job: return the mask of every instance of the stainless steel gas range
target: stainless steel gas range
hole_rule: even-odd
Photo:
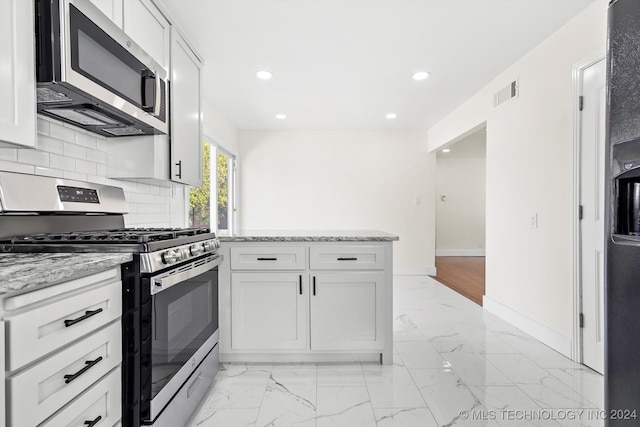
[[[123,190],[117,187],[46,177],[0,172],[0,250],[4,252],[131,252],[134,260],[122,266],[123,294],[123,426],[130,427],[149,425],[160,427],[175,427],[184,425],[213,381],[218,369],[218,267],[222,259],[218,252],[219,243],[214,233],[206,229],[125,228],[123,214],[127,211]]]

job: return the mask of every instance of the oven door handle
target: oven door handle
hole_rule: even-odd
[[[202,274],[212,269],[221,264],[223,257],[220,255],[215,255],[206,263],[185,271],[175,272],[183,269],[184,267],[169,272],[160,276],[151,279],[150,288],[151,286],[150,292],[152,296],[167,289],[175,285]]]

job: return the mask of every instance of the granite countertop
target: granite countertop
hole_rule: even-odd
[[[4,253],[0,255],[0,295],[27,290],[104,271],[132,260],[132,255],[127,253]]]
[[[400,240],[398,236],[376,230],[241,230],[229,236],[217,236],[221,242],[330,242],[353,241],[395,241]]]

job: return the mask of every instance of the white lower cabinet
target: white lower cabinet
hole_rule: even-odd
[[[222,243],[222,252],[225,260],[220,268],[221,357],[223,361],[351,361],[383,359],[383,363],[392,363],[392,298],[391,243],[368,242],[359,244],[352,242],[324,244],[293,242],[289,243]]]
[[[4,381],[6,416],[0,420],[0,426],[15,427],[40,426],[52,427],[57,426],[74,427],[99,426],[112,427],[121,420],[121,363],[122,359],[121,292],[120,267],[48,287],[38,288],[29,293],[1,296],[0,307],[6,337],[2,340],[5,346],[2,356],[6,358]]]
[[[79,342],[66,348],[53,356],[11,377],[7,381],[9,416],[11,426],[35,426],[43,421],[85,390],[107,373],[120,364],[122,355],[121,344],[121,327],[119,321]]]
[[[231,286],[232,290],[232,348],[237,349],[304,349],[307,345],[308,301],[308,275],[295,273],[249,272],[247,273],[233,273]]]
[[[384,299],[384,272],[351,272],[349,273],[321,273],[312,275],[312,292],[310,298],[310,314],[311,350],[382,350],[384,343],[383,339]]]

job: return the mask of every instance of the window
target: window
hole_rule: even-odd
[[[232,226],[233,224],[234,214],[236,210],[234,205],[235,195],[234,187],[235,167],[235,158],[218,148],[216,158],[217,197],[217,216],[216,220],[218,233],[221,235],[228,235],[233,230]]]
[[[213,143],[207,141],[203,142],[203,185],[199,188],[191,188],[189,196],[189,227],[207,227],[221,235],[227,235],[232,231],[236,216],[235,193],[236,158]]]

